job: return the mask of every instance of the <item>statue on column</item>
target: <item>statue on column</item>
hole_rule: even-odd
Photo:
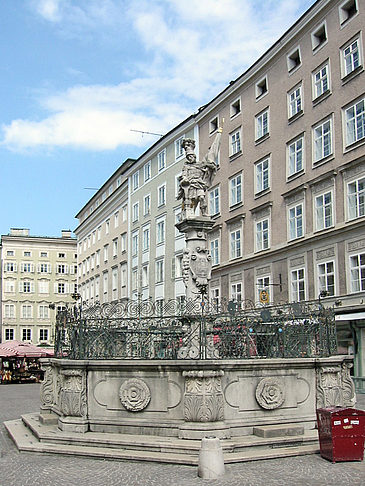
[[[213,179],[217,169],[216,160],[218,155],[221,139],[222,127],[220,127],[211,147],[208,152],[201,161],[198,161],[194,151],[196,142],[192,139],[184,139],[182,145],[186,154],[186,160],[182,169],[182,173],[178,195],[178,199],[182,199],[182,204],[183,214],[187,217],[194,217],[198,206],[199,206],[201,216],[208,216],[207,191],[212,184]]]

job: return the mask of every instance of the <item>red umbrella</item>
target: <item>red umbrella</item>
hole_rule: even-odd
[[[11,350],[3,349],[0,348],[0,358],[7,358],[16,356],[16,354],[15,352]]]

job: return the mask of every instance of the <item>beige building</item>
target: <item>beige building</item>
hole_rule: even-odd
[[[28,229],[11,229],[9,235],[1,235],[1,297],[2,301],[1,312],[1,337],[2,341],[14,339],[39,344],[49,344],[53,342],[54,332],[55,313],[73,302],[71,296],[77,289],[77,264],[76,241],[71,235],[71,231],[62,231],[62,237],[31,236]]]
[[[210,245],[213,263],[213,274],[210,287],[211,297],[232,299],[238,302],[248,299],[260,303],[294,302],[322,298],[327,304],[336,304],[340,346],[365,354],[365,85],[363,39],[365,23],[365,2],[358,0],[337,1],[319,0],[251,67],[196,115],[199,131],[200,153],[207,150],[221,121],[225,119],[220,155],[219,169],[209,194],[210,212],[216,223],[210,235]],[[365,358],[356,361],[355,375],[365,375]]]

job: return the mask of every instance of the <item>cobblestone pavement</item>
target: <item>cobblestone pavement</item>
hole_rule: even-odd
[[[148,463],[95,460],[94,459],[30,453],[19,453],[7,434],[2,421],[18,418],[23,413],[38,411],[39,405],[39,385],[34,384],[13,385],[0,385],[0,486],[151,486],[190,486],[212,484],[216,486],[312,486],[347,485],[356,486],[365,485],[365,462],[350,462],[333,464],[316,455],[262,461],[229,465],[226,468],[226,475],[218,480],[203,480],[197,477],[197,467]],[[365,410],[365,395],[361,395],[357,407]]]

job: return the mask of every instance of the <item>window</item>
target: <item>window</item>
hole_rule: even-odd
[[[255,192],[256,194],[260,193],[269,189],[269,159],[267,158],[255,164],[255,179],[256,183]]]
[[[138,171],[134,173],[132,177],[132,190],[134,191],[138,189],[139,185],[139,171]]]
[[[15,305],[13,304],[4,304],[4,317],[7,318],[15,318]]]
[[[241,100],[240,98],[231,103],[230,108],[230,117],[232,118],[239,114],[241,111]]]
[[[105,229],[105,233],[106,235],[109,234],[110,228],[110,220],[107,220],[106,222]]]
[[[288,115],[289,119],[290,119],[302,112],[302,86],[298,86],[290,92],[288,94]]]
[[[305,301],[305,285],[304,268],[300,269],[292,270],[291,273],[291,297],[293,302]]]
[[[21,308],[21,317],[24,319],[28,319],[32,318],[33,308],[32,310],[32,305],[28,304],[23,304]]]
[[[32,330],[29,328],[23,328],[22,331],[22,341],[31,341],[32,337]]]
[[[237,204],[242,202],[242,174],[239,174],[232,178],[231,178],[229,182],[230,190],[229,194],[230,198],[230,205],[231,207]]]
[[[59,274],[67,274],[68,272],[68,266],[65,264],[57,264],[56,268],[56,272]]]
[[[65,294],[66,292],[66,284],[61,282],[60,282],[56,284],[56,293],[61,294]]]
[[[7,250],[7,256],[14,256],[14,251],[12,250]]]
[[[339,8],[340,23],[343,24],[349,20],[354,16],[357,14],[358,10],[357,4],[357,0],[346,0]]]
[[[38,317],[41,319],[48,319],[49,317],[49,306],[47,305],[39,305],[38,310]]]
[[[27,293],[33,293],[34,291],[34,283],[29,281],[24,281],[20,282],[20,292]]]
[[[256,223],[256,251],[261,251],[269,248],[269,219],[265,219]]]
[[[39,341],[48,341],[48,329],[39,329]]]
[[[138,232],[136,232],[132,234],[132,256],[136,256],[138,254],[139,238]]]
[[[14,334],[14,329],[12,328],[6,328],[5,331],[5,340],[14,340],[15,332]]]
[[[267,78],[265,75],[265,77],[256,83],[255,89],[256,95],[256,99],[258,99],[265,95],[268,91],[268,85]]]
[[[332,192],[328,192],[315,197],[315,212],[316,230],[322,230],[331,227],[333,224],[333,211]]]
[[[113,294],[112,296],[113,300],[117,298],[118,282],[118,270],[117,268],[113,268],[112,271],[112,288]]]
[[[113,258],[117,257],[118,251],[118,240],[116,237],[113,241]]]
[[[230,256],[232,260],[241,256],[241,230],[240,229],[236,230],[235,230],[230,233]]]
[[[318,70],[314,72],[312,76],[313,82],[313,99],[315,100],[330,91],[330,87],[329,72],[329,67],[327,63]]]
[[[21,271],[25,273],[30,273],[34,272],[34,265],[30,263],[22,263],[21,266]]]
[[[217,130],[219,126],[219,121],[218,116],[217,116],[210,120],[209,125],[209,134],[212,134],[217,131]]]
[[[107,262],[108,260],[109,245],[107,244],[108,245],[104,245],[104,262]]]
[[[97,232],[97,236],[98,242],[101,238],[101,227],[98,227]]]
[[[96,265],[97,267],[100,266],[100,250],[97,250],[96,253]]]
[[[180,223],[182,220],[182,215],[181,208],[179,208],[175,210],[175,237],[181,237],[185,234],[183,232],[182,234],[176,226],[176,224]]]
[[[8,272],[16,272],[17,270],[17,264],[14,262],[6,262],[5,267],[5,271]]]
[[[24,257],[31,257],[31,252],[29,251],[24,251],[23,253]]]
[[[356,292],[365,291],[365,253],[350,256],[350,278],[351,292]]]
[[[175,255],[175,260],[174,264],[175,270],[175,278],[181,278],[183,275],[183,255],[177,255],[176,257]]]
[[[287,61],[288,71],[291,72],[300,66],[301,63],[301,59],[300,50],[298,46],[295,50],[290,53],[287,57]]]
[[[116,212],[114,215],[114,227],[117,228],[119,224],[119,212]]]
[[[291,240],[302,237],[304,233],[303,230],[303,204],[301,203],[289,209],[289,240]]]
[[[256,122],[256,141],[261,139],[269,134],[269,113],[268,109],[261,113],[261,114],[257,115],[255,120]]]
[[[48,258],[48,252],[41,251],[40,253],[40,257],[43,258]]]
[[[158,154],[157,159],[158,157],[158,172],[160,172],[165,169],[166,163],[166,148],[159,153]]]
[[[142,287],[148,287],[149,283],[149,265],[147,264],[143,266],[142,267]]]
[[[216,288],[212,288],[211,291],[211,302],[213,305],[216,311],[218,311],[219,307],[220,299],[220,288],[218,287]]]
[[[49,282],[47,281],[39,281],[38,284],[38,292],[41,294],[49,294]]]
[[[256,280],[256,301],[262,303],[267,303],[267,300],[271,301],[270,296],[270,276],[266,276],[262,277],[258,277]],[[265,298],[267,294],[270,298],[263,299]],[[266,295],[263,295],[265,291]]]
[[[175,158],[176,160],[180,158],[184,155],[184,150],[182,144],[184,137],[180,137],[179,139],[175,140]]]
[[[147,227],[143,228],[143,251],[148,251],[150,247],[150,227]]]
[[[64,253],[58,253],[58,258],[65,258],[66,256],[66,254]]]
[[[125,233],[124,232],[121,236],[121,249],[122,253],[126,251],[127,234]]]
[[[156,261],[156,283],[162,283],[164,280],[164,260],[160,260]]]
[[[240,282],[238,283],[232,283],[231,286],[231,300],[233,300],[235,302],[240,303],[242,300],[243,293],[242,292],[242,283]]]
[[[240,152],[241,150],[241,137],[240,130],[239,130],[230,134],[230,156],[234,155]]]
[[[210,253],[211,257],[212,265],[218,265],[219,263],[219,238],[216,238],[210,242]]]
[[[327,33],[326,24],[325,22],[316,28],[314,32],[313,31],[311,35],[312,47],[313,51],[317,50],[327,42]]]
[[[144,166],[144,181],[145,183],[149,180],[151,179],[151,161],[148,161]]]
[[[157,222],[156,227],[156,244],[161,244],[165,242],[165,220],[161,220]]]
[[[319,263],[317,268],[318,274],[318,295],[322,292],[327,292],[327,296],[335,296],[335,286],[334,265],[334,261]]]
[[[358,102],[345,110],[345,117],[346,147],[365,138],[365,99],[363,99]]]
[[[127,205],[126,205],[122,207],[122,220],[124,223],[127,219]],[[100,239],[99,237],[98,239]]]
[[[51,271],[51,265],[47,263],[39,263],[38,268],[38,273],[50,273]]]
[[[209,211],[211,216],[213,216],[219,214],[220,210],[219,188],[218,186],[217,186],[209,192]]]
[[[90,265],[91,272],[92,271],[95,269],[95,253],[94,252],[91,256]]]
[[[313,131],[314,153],[314,163],[318,162],[332,154],[332,126],[331,119],[329,119],[314,127]]]
[[[166,185],[164,184],[158,188],[158,206],[162,206],[166,204]]]
[[[107,271],[103,273],[103,292],[106,296],[108,292],[108,273]]]
[[[131,273],[131,286],[132,290],[137,290],[138,288],[138,273],[137,269],[133,269]]]
[[[133,203],[132,210],[132,220],[133,222],[137,222],[139,218],[139,204],[138,202],[134,204]]]
[[[144,212],[144,216],[146,216],[150,214],[151,201],[151,197],[150,194],[146,194],[148,195],[144,196],[144,207],[143,205]]]
[[[15,291],[15,280],[5,280],[4,283],[5,281],[4,291],[8,293],[14,293]]]
[[[121,186],[122,180],[121,176],[120,176],[117,178],[116,185],[117,188]]]
[[[288,177],[292,176],[302,171],[304,167],[304,139],[305,138],[301,137],[296,140],[288,144],[287,148],[288,166]]]
[[[361,66],[360,45],[360,40],[358,37],[342,49],[342,65],[343,77],[347,76],[354,72],[355,70]]]
[[[354,181],[348,184],[347,189],[348,214],[348,218],[351,220],[365,215],[365,177]]]

